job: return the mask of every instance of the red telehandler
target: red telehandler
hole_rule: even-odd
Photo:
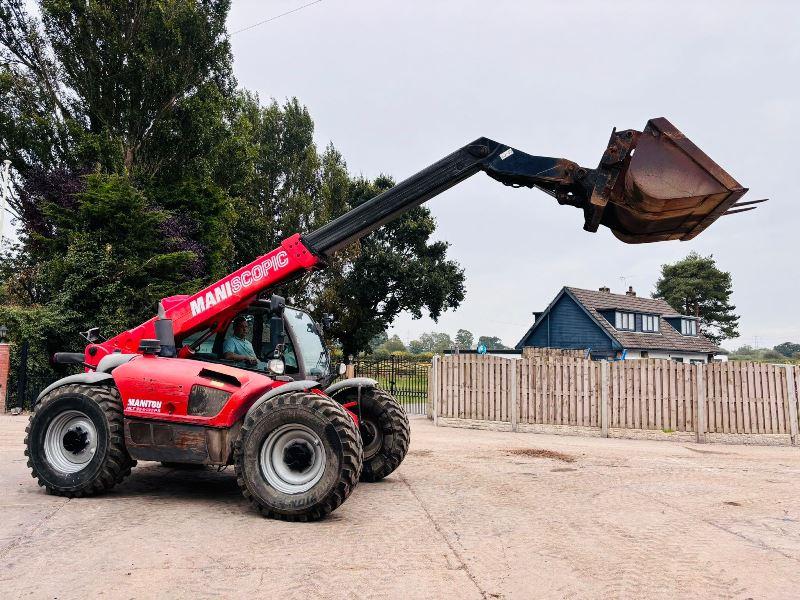
[[[269,289],[323,266],[333,253],[481,170],[505,185],[539,188],[563,203],[583,209],[587,231],[596,231],[601,223],[626,243],[692,238],[733,207],[746,190],[663,118],[650,120],[643,131],[614,131],[597,169],[583,168],[565,159],[533,156],[486,138],[478,139],[309,234],[290,236],[272,251],[195,294],[167,297],[160,302],[155,318],[104,341],[95,328],[83,334],[89,342],[84,353],[57,353],[55,362],[84,365],[84,372],[63,378],[41,391],[31,415],[26,438],[26,453],[33,476],[51,493],[73,497],[103,492],[125,479],[138,459],[180,464],[233,465],[241,491],[263,515],[288,520],[314,520],[325,516],[344,502],[359,481],[377,481],[394,471],[405,457],[410,439],[408,420],[400,404],[372,379],[356,378],[331,383],[342,371],[332,370],[319,325],[304,311],[286,306],[281,296],[265,297]],[[230,336],[248,340],[256,357],[227,352]]]

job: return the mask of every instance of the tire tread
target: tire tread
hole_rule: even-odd
[[[129,455],[125,447],[124,436],[124,421],[122,400],[116,387],[105,385],[68,384],[52,390],[35,405],[25,430],[24,453],[27,458],[27,465],[31,470],[32,477],[37,480],[38,485],[45,488],[50,494],[72,498],[88,496],[108,491],[127,477],[136,463]],[[60,396],[65,394],[86,396],[92,399],[102,409],[108,424],[108,446],[102,467],[95,477],[77,489],[66,489],[48,484],[37,470],[30,456],[29,447],[30,432],[33,423],[44,408]]]
[[[234,447],[234,466],[238,484],[244,496],[262,516],[287,521],[314,521],[324,518],[343,503],[358,483],[362,467],[362,451],[360,437],[351,418],[339,404],[326,396],[302,391],[282,394],[263,402],[246,415]],[[284,513],[265,505],[249,491],[243,466],[244,456],[244,441],[258,420],[270,411],[288,405],[305,408],[321,415],[333,425],[337,432],[342,446],[342,465],[339,480],[323,500],[305,513]]]

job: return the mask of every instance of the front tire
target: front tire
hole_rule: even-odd
[[[364,454],[364,464],[361,475],[361,481],[375,482],[384,478],[397,469],[406,456],[410,442],[410,428],[406,413],[393,396],[379,388],[371,388],[362,391],[361,406],[360,429]]]
[[[125,478],[136,463],[129,455],[124,444],[122,401],[115,387],[72,384],[58,387],[47,394],[35,407],[26,429],[25,452],[33,477],[52,494],[70,497],[79,497],[107,491]]]
[[[362,466],[362,451],[359,437],[352,419],[339,405],[328,397],[306,392],[291,392],[271,398],[254,407],[245,418],[235,448],[234,461],[237,480],[243,493],[263,516],[290,521],[311,521],[323,518],[343,503],[357,485]]]

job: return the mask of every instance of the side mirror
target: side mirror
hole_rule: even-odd
[[[285,298],[279,295],[273,294],[270,299],[270,309],[273,315],[282,316],[284,312],[285,306]]]
[[[99,327],[94,327],[85,332],[80,332],[80,335],[86,339],[90,344],[96,343],[102,340],[102,338],[99,332]]]
[[[272,373],[278,375],[282,375],[285,370],[285,364],[283,360],[279,358],[274,358],[269,360],[267,364],[268,370]]]
[[[272,315],[269,322],[270,330],[270,345],[274,350],[276,357],[279,357],[284,343],[284,326],[283,317],[285,306],[285,299],[279,295],[273,294],[270,300],[270,309]],[[283,367],[280,372],[283,373]]]
[[[347,369],[347,367],[345,363],[340,363],[338,369],[338,371],[339,375],[343,375],[346,373]]]

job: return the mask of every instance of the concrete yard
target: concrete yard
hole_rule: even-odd
[[[380,484],[361,484],[346,503],[326,521],[309,524],[293,524],[261,519],[240,496],[232,471],[180,472],[141,462],[130,478],[105,497],[69,500],[45,494],[31,478],[23,456],[25,417],[1,416],[0,421],[0,598],[365,598],[792,598],[800,592],[800,449],[590,438],[437,428],[424,418],[413,418],[411,453],[398,471]]]

